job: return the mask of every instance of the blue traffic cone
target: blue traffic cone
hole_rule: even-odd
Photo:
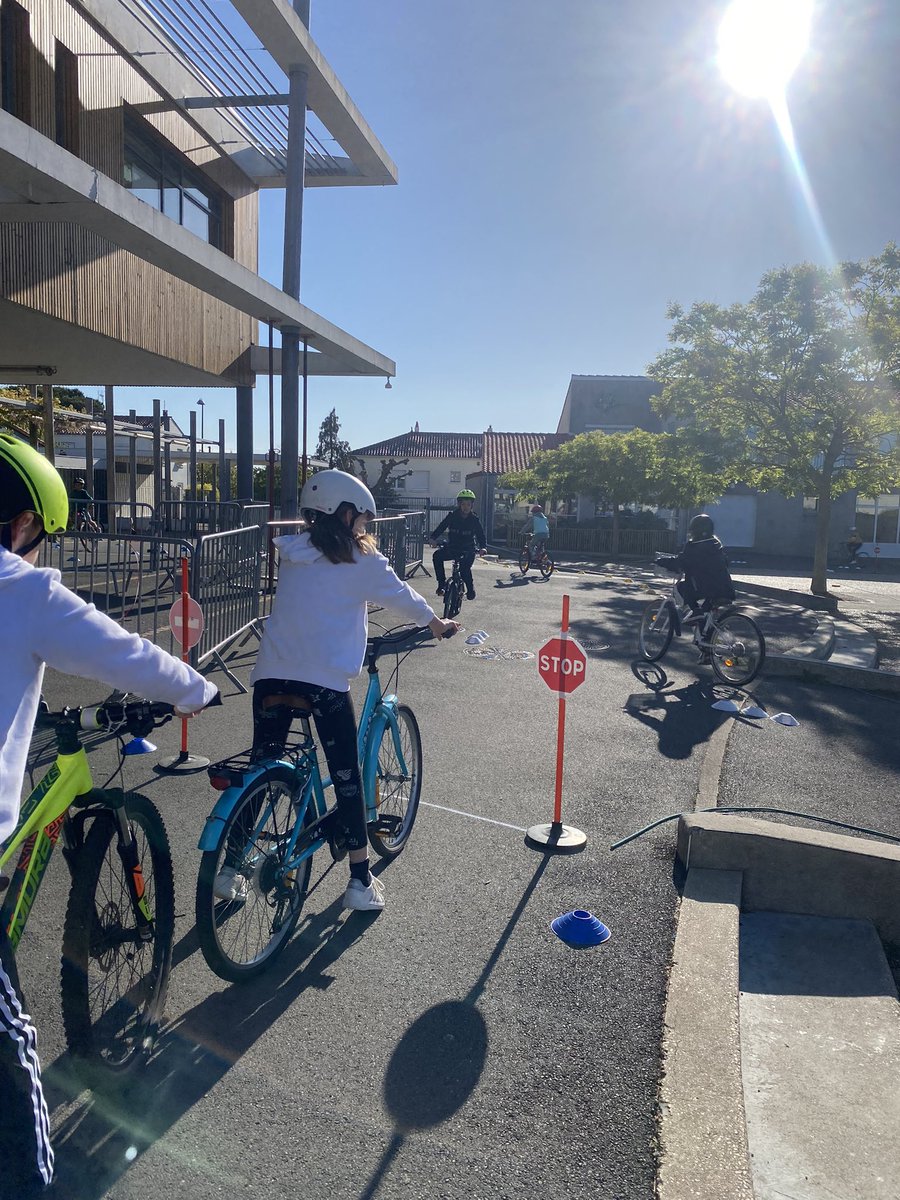
[[[573,948],[584,948],[602,944],[611,937],[611,932],[601,921],[586,910],[574,910],[556,918],[551,924],[551,929],[561,941]]]

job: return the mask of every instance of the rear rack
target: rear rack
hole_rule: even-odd
[[[246,775],[263,767],[267,763],[254,759],[250,748],[212,764],[207,767],[207,774],[213,787],[222,790],[231,786],[242,786]],[[284,751],[279,760],[287,760],[295,763],[304,754],[314,749],[313,738],[300,734],[289,737]]]

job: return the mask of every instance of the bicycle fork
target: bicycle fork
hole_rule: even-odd
[[[130,897],[135,916],[138,936],[142,942],[152,942],[154,935],[154,929],[152,915],[146,896],[146,890],[142,867],[138,853],[137,840],[129,823],[123,802],[115,808],[114,813],[118,831],[118,840],[117,849],[124,868]]]

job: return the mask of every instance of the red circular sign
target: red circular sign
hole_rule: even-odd
[[[175,640],[186,649],[190,649],[199,643],[204,629],[204,617],[199,604],[191,596],[178,598],[172,605],[169,615],[169,625]],[[185,603],[187,610],[187,631],[183,629]]]
[[[539,674],[553,691],[563,693],[572,693],[585,680],[586,656],[579,644],[572,639],[553,637],[538,652],[537,659]]]

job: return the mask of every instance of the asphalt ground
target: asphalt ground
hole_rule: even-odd
[[[20,949],[20,968],[38,1028],[56,1143],[61,1195],[76,1200],[146,1196],[364,1198],[585,1197],[649,1200],[653,1195],[660,1034],[677,896],[673,879],[672,824],[612,853],[610,842],[668,814],[693,808],[705,743],[727,717],[709,707],[717,693],[707,667],[696,671],[685,639],[666,657],[667,689],[653,692],[631,674],[639,616],[649,593],[639,573],[558,574],[546,583],[494,562],[475,565],[478,599],[461,612],[467,630],[486,629],[489,646],[534,652],[559,629],[562,593],[571,595],[571,628],[589,655],[586,681],[567,704],[563,820],[587,833],[587,846],[577,855],[543,854],[525,845],[524,829],[552,818],[557,704],[530,661],[472,656],[462,638],[417,650],[402,663],[398,693],[417,711],[425,749],[423,803],[409,847],[383,874],[389,906],[377,918],[341,912],[346,867],[319,856],[299,931],[270,972],[250,985],[226,985],[206,968],[192,929],[197,837],[213,798],[204,775],[159,776],[151,769],[157,755],[135,760],[128,785],[153,797],[164,811],[175,859],[178,922],[166,1022],[153,1058],[126,1092],[112,1099],[78,1091],[64,1050],[58,1002],[59,944],[68,878],[61,857],[52,863]],[[800,730],[740,728],[727,760],[729,788],[796,796],[789,780],[804,773],[797,751],[817,725],[800,712]],[[218,674],[227,703],[190,723],[191,749],[215,760],[249,742],[249,700]],[[593,951],[571,951],[548,930],[551,919],[576,907],[591,910],[611,928],[611,940]],[[96,701],[104,689],[48,672],[45,693],[52,706]],[[825,707],[817,718],[839,757],[846,728]],[[797,710],[803,686],[774,679],[772,697]],[[91,747],[97,782],[116,762],[109,743]],[[178,729],[170,726],[156,734],[160,757],[178,750]],[[879,759],[879,793],[888,804],[889,764]],[[246,681],[252,661],[252,642],[236,673]],[[852,729],[853,756],[865,745],[865,730]],[[428,596],[434,580],[412,580]],[[753,770],[740,766],[745,742]]]

